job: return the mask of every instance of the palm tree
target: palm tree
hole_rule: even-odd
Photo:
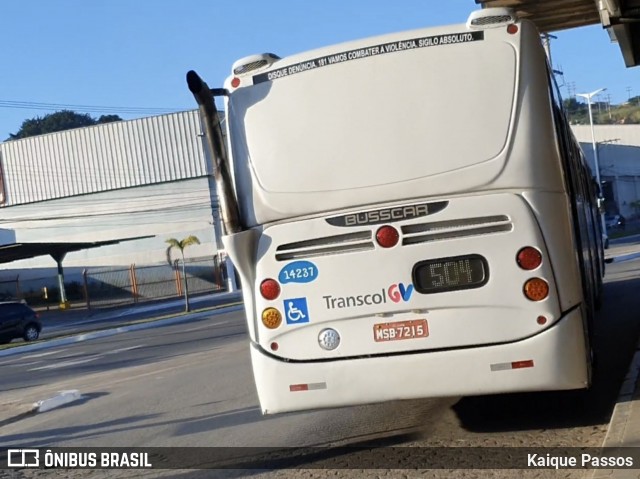
[[[184,249],[191,245],[200,244],[200,240],[195,236],[191,235],[181,240],[177,240],[176,238],[170,238],[165,241],[169,246],[167,247],[166,254],[167,262],[172,266],[171,253],[172,249],[176,248],[180,251],[182,258],[182,274],[184,282],[185,302],[185,311],[189,312],[190,310],[187,279],[185,268]]]

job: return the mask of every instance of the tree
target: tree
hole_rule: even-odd
[[[118,115],[102,115],[97,119],[96,124],[103,124],[118,121],[122,121],[122,117],[121,119]]]
[[[628,103],[631,105],[640,105],[640,96],[629,97]]]
[[[97,120],[85,113],[79,113],[68,110],[64,110],[27,120],[22,123],[20,130],[14,134],[10,134],[9,140],[20,139],[43,134],[50,133],[99,124],[123,120],[117,115],[102,115]]]
[[[200,244],[200,240],[195,236],[191,235],[181,240],[177,240],[176,238],[170,238],[165,241],[169,246],[167,247],[166,254],[167,262],[172,265],[171,253],[174,248],[180,251],[182,258],[182,273],[184,284],[185,310],[186,312],[190,311],[188,287],[185,265],[184,250],[189,246],[196,244]]]
[[[575,113],[583,111],[587,111],[585,105],[577,101],[574,96],[564,100],[563,101],[563,105],[566,111],[570,113]]]

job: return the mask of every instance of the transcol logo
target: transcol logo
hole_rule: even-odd
[[[338,297],[330,295],[324,295],[323,297],[327,309],[339,309],[364,306],[378,305],[387,303],[387,298],[393,302],[398,303],[402,301],[409,302],[415,287],[411,283],[407,286],[403,283],[397,284],[393,284],[387,288],[378,291],[380,292],[361,295]]]

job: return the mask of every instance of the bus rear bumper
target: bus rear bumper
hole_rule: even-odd
[[[416,398],[479,395],[510,392],[579,389],[588,387],[588,373],[587,356],[580,309],[576,308],[551,327],[537,335],[517,342],[483,347],[326,362],[302,363],[285,362],[267,356],[252,343],[251,356],[260,404],[264,414],[371,403]]]

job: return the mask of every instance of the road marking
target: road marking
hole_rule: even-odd
[[[187,329],[183,329],[179,332],[182,333],[191,332],[200,330],[205,329],[209,329],[213,327],[228,324],[233,322],[229,320],[224,320],[226,321],[217,322],[213,324],[209,324],[202,326],[195,327]]]
[[[100,354],[99,356],[91,357],[73,361],[74,360],[59,362],[61,363],[56,363],[43,366],[35,368],[29,369],[26,371],[35,371],[42,370],[55,369],[87,363],[98,359],[104,357]]]
[[[195,327],[193,328],[183,329],[179,332],[182,333],[191,332],[200,330],[205,329],[210,329],[211,327],[211,325],[207,325],[205,326]]]
[[[58,350],[47,352],[40,353],[27,355],[22,357],[21,359],[26,359],[37,358],[46,356],[59,353],[65,351],[67,351],[67,349],[58,349]]]
[[[123,348],[113,350],[109,351],[103,353],[104,355],[115,354],[127,351],[133,350],[147,346],[144,343],[143,345],[139,345]]]
[[[147,345],[136,345],[129,347],[116,349],[102,353],[98,355],[82,358],[84,359],[70,360],[46,365],[34,368],[28,369],[28,371],[34,371],[60,368],[82,364],[102,358],[107,355],[117,354],[131,350],[138,349]],[[40,363],[43,361],[37,361],[25,364],[23,363],[13,364],[10,366],[27,366]],[[84,354],[82,352],[76,355],[76,356]]]
[[[6,364],[3,366],[10,367],[24,367],[36,364],[40,364],[44,361],[38,360],[36,361],[35,361],[24,363],[22,361],[16,362],[12,364]]]

